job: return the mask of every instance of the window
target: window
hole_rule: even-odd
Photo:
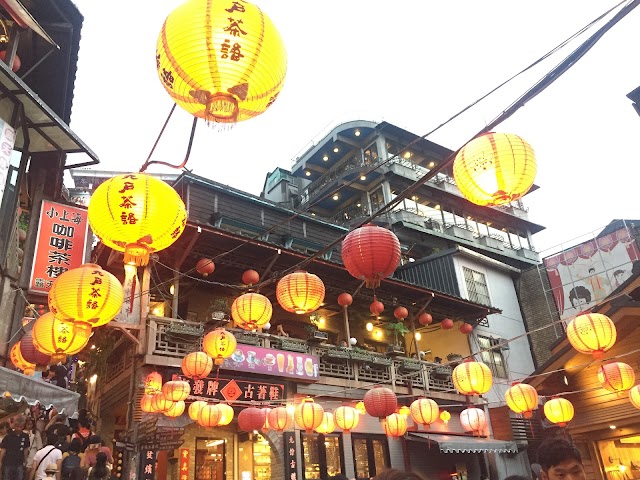
[[[307,434],[302,433],[303,454],[302,459],[303,478],[306,480],[324,479],[344,472],[344,463],[342,453],[342,443],[340,435]]]
[[[368,479],[375,476],[390,466],[388,446],[386,437],[381,435],[366,435],[352,434],[352,439],[354,462],[354,466],[356,475],[356,479],[361,480]]]
[[[482,361],[489,367],[494,377],[503,378],[508,378],[508,376],[505,359],[502,351],[500,339],[488,337],[478,336],[477,339],[480,350],[485,350],[487,351],[482,351],[481,356]]]
[[[467,267],[463,267],[464,276],[469,298],[472,301],[484,305],[491,305],[491,301],[489,296],[489,292],[487,286],[486,278],[484,274],[468,268]]]
[[[195,472],[195,478],[202,480],[222,480],[226,479],[225,439],[210,439],[196,438],[196,445]]]

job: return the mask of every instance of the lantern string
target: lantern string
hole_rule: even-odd
[[[184,168],[189,159],[192,147],[196,129],[198,117],[194,117],[192,124],[191,131],[184,160],[178,165],[171,164],[167,162],[155,160],[151,161],[147,159],[141,168],[139,172],[144,172],[149,165],[154,164],[158,164],[166,166],[172,168],[176,169],[180,169]],[[152,152],[160,138],[159,136],[154,145]],[[166,126],[166,122],[162,130],[163,131]]]

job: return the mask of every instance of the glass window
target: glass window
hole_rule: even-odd
[[[371,478],[390,466],[387,440],[385,436],[377,435],[364,435],[352,434],[352,440],[355,472],[357,480],[362,480]]]
[[[466,267],[463,267],[464,276],[468,294],[469,300],[484,305],[491,305],[485,274],[481,273]]]
[[[374,213],[385,204],[383,195],[382,186],[379,186],[374,192],[370,193],[370,198],[371,208]]]
[[[206,438],[208,439],[198,438],[196,442],[195,469],[195,477],[199,480],[226,480],[225,439]]]
[[[377,162],[378,158],[377,144],[374,142],[369,146],[365,149],[363,151],[364,164],[369,166],[373,165]]]
[[[303,455],[303,471],[304,479],[309,480],[321,479],[333,476],[343,472],[342,444],[340,435],[326,435],[306,434],[302,433]]]
[[[488,337],[478,336],[478,345],[481,350],[485,350],[480,353],[483,362],[488,366],[495,377],[502,378],[508,378],[506,364],[501,347],[501,343],[499,339],[492,338]]]

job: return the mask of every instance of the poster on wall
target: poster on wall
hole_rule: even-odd
[[[602,235],[543,260],[560,318],[567,322],[580,313],[589,309],[605,299],[612,292],[625,282],[631,275],[632,263],[640,259],[640,251],[628,228],[624,227]]]

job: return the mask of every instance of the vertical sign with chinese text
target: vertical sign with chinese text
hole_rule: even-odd
[[[60,275],[68,270],[78,267],[84,263],[88,229],[87,210],[44,200],[42,206],[38,227],[38,231],[29,288],[29,292],[47,294],[54,280]]]
[[[141,453],[142,457],[140,463],[140,480],[155,480],[155,474],[156,452],[153,450],[142,450]]]
[[[183,448],[179,450],[180,454],[179,465],[179,480],[188,480],[189,462],[189,449]]]
[[[295,432],[283,432],[284,454],[284,466],[285,480],[297,480],[297,457],[295,437]]]

